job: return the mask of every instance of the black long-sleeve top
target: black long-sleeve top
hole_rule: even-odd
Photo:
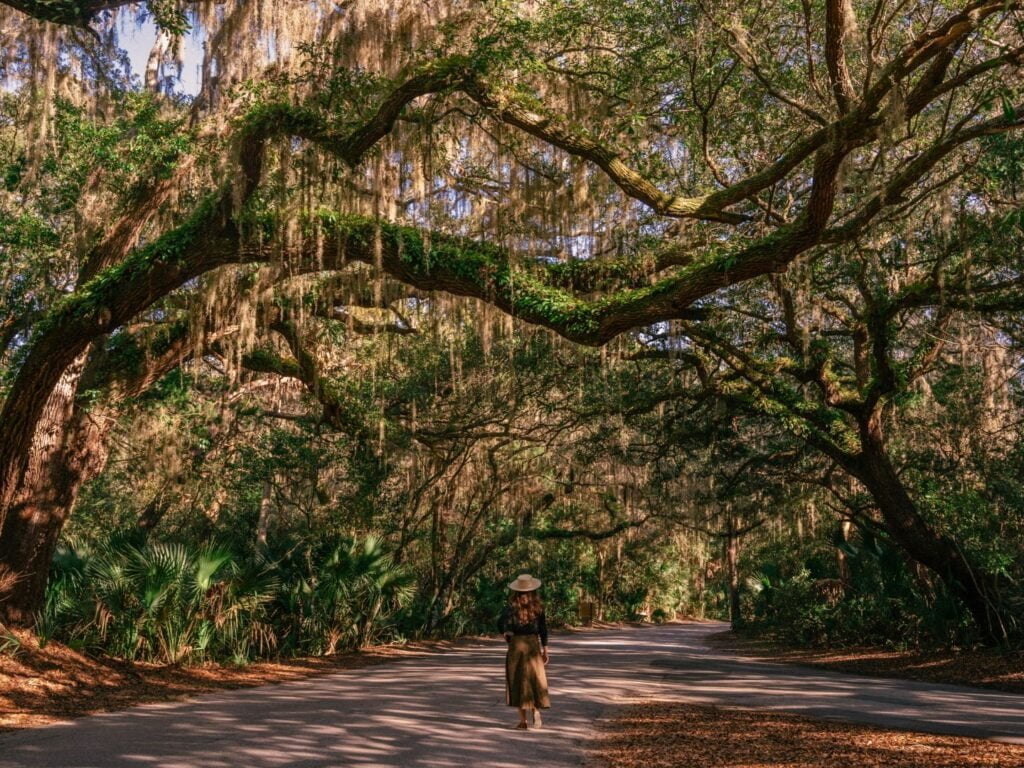
[[[498,622],[498,630],[500,634],[510,633],[514,635],[539,635],[542,646],[546,647],[548,643],[548,633],[545,615],[542,610],[533,621],[523,624],[517,623],[512,606],[506,605]]]

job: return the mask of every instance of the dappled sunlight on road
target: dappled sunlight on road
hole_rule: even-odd
[[[696,655],[681,654],[651,662],[665,672],[662,698],[694,703],[734,706],[795,713],[816,717],[960,735],[996,738],[1007,742],[1024,744],[1024,697],[1013,694],[941,685],[916,683],[897,679],[871,678],[748,659],[710,650]]]
[[[553,703],[541,731],[514,731],[515,711],[504,706],[502,642],[270,686],[200,696],[186,702],[152,704],[0,737],[1,768],[145,766],[184,768],[359,766],[579,766],[582,742],[590,736],[593,723],[611,703],[651,697],[789,711],[812,715],[963,733],[973,729],[983,735],[1024,739],[1024,696],[889,680],[876,680],[739,658],[707,647],[703,639],[723,625],[686,624],[555,636],[549,673]]]

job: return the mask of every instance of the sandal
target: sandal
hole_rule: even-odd
[[[515,729],[520,730],[527,730],[528,726],[526,722],[524,720],[523,722],[519,722],[515,727]]]

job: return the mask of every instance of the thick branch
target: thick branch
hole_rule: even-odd
[[[526,107],[513,98],[500,93],[482,78],[476,78],[467,85],[466,90],[469,96],[488,109],[500,120],[565,151],[594,163],[604,171],[627,195],[648,205],[657,213],[665,216],[737,223],[745,221],[747,217],[723,212],[721,206],[714,203],[711,195],[689,197],[664,193],[652,182],[623,161],[618,152],[598,142],[582,131],[569,128],[553,116]]]
[[[855,94],[847,63],[846,48],[847,39],[851,32],[850,26],[853,21],[850,0],[826,0],[826,33],[825,56],[833,94],[841,114],[846,114],[855,98]]]
[[[822,242],[837,243],[853,240],[883,209],[903,201],[903,193],[928,173],[941,161],[966,144],[983,137],[1018,129],[1024,127],[1024,103],[1016,108],[1012,116],[1005,115],[978,123],[951,134],[903,164],[899,172],[855,214],[840,225],[830,228],[822,237]]]
[[[37,19],[64,25],[87,28],[96,15],[101,12],[134,4],[139,0],[62,0],[58,3],[51,0],[0,0],[4,4]],[[165,21],[159,13],[154,13],[158,22]],[[185,0],[185,2],[194,2],[194,0]]]
[[[627,530],[643,526],[650,519],[646,516],[640,519],[623,521],[607,529],[597,530],[578,528],[567,529],[551,528],[532,530],[525,534],[530,538],[541,540],[567,540],[583,538],[593,541],[598,541],[611,538]]]
[[[183,224],[114,266],[103,270],[59,303],[35,329],[31,352],[26,356],[0,412],[4,432],[0,445],[0,525],[25,466],[32,437],[46,400],[67,367],[95,339],[121,326],[148,306],[198,276],[225,264],[264,260],[263,254],[245,249],[233,217],[235,196],[226,188],[210,195]],[[390,130],[402,108],[420,95],[449,87],[456,72],[462,72],[460,60],[446,60],[423,68],[389,94],[370,120],[344,135],[323,132],[323,119],[311,112],[269,107],[252,112],[242,128],[239,141],[242,176],[241,202],[244,206],[261,181],[264,144],[269,136],[293,133],[324,144],[347,162],[355,165],[372,144]]]

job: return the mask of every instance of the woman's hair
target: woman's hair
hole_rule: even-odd
[[[529,592],[513,592],[510,598],[510,603],[512,607],[516,622],[521,625],[529,623],[538,617],[543,610],[543,606],[538,591],[536,590]]]

